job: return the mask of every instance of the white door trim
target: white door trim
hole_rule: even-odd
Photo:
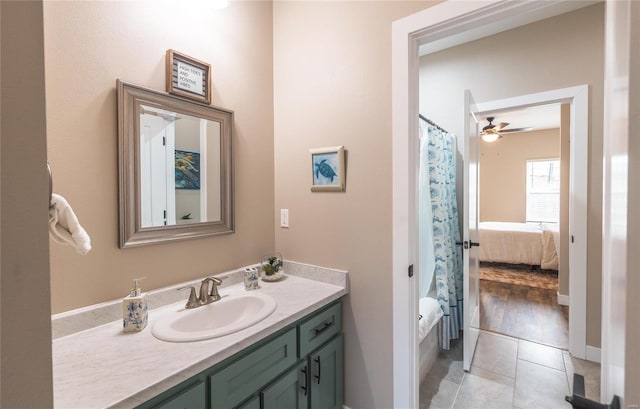
[[[477,104],[479,114],[484,116],[491,113],[502,111],[556,103],[571,103],[570,138],[570,186],[569,209],[569,235],[575,239],[570,243],[569,266],[569,304],[570,308],[569,321],[569,350],[572,355],[581,359],[586,359],[586,342],[587,250],[588,154],[588,126],[589,122],[588,101],[589,85],[583,85],[567,88],[525,95]]]
[[[531,2],[488,0],[484,1],[448,1],[396,21],[392,25],[392,152],[393,168],[392,254],[393,330],[393,406],[397,408],[418,407],[418,388],[417,301],[418,290],[416,280],[408,277],[407,270],[412,263],[419,270],[416,245],[417,239],[416,219],[418,154],[417,155],[419,49],[420,45],[457,37],[457,44],[488,36],[488,31],[480,32],[482,28],[489,28],[498,23],[515,22],[511,27],[494,28],[493,33],[570,11],[566,8],[579,3],[570,1],[546,2]]]
[[[640,169],[640,145],[638,137],[640,128],[640,89],[638,78],[640,63],[638,56],[638,42],[640,27],[640,7],[636,1],[608,1],[606,5],[605,40],[605,68],[603,144],[603,236],[601,345],[602,349],[601,382],[601,402],[610,402],[615,394],[621,398],[621,408],[640,408],[640,358],[636,350],[640,342],[640,317],[638,313],[640,305],[637,294],[640,283],[637,272],[640,261],[638,250],[640,243],[640,221],[636,212],[640,204],[640,190],[636,179]]]

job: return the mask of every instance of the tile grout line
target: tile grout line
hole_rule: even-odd
[[[467,375],[467,371],[463,371],[463,376],[459,385],[458,386],[456,393],[456,394],[449,409],[453,409],[454,407],[461,390],[462,386],[463,383]]]
[[[571,395],[573,392],[571,383],[569,379],[569,374],[567,366],[566,358],[564,352],[562,355],[563,360],[563,364],[565,368],[565,379],[566,379],[569,392]],[[575,373],[575,367],[573,372]]]

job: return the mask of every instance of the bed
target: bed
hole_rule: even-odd
[[[479,227],[479,257],[480,261],[516,264],[526,264],[538,266],[544,269],[558,270],[559,236],[557,224],[549,223],[525,223],[503,222],[480,222]]]

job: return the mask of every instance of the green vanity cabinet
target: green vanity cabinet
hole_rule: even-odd
[[[261,409],[261,403],[260,396],[253,396],[252,398],[239,406],[235,409]]]
[[[341,409],[343,398],[343,341],[342,334],[341,301],[337,301],[314,312],[261,341],[254,344],[139,406],[138,409],[325,409]]]
[[[138,407],[141,409],[185,409],[206,408],[206,385],[204,376],[199,375],[184,382]]]
[[[342,335],[338,335],[325,345],[315,352],[309,357],[310,379],[311,391],[310,389],[311,408],[334,409],[342,409],[343,397],[343,350]]]
[[[341,303],[336,303],[327,307],[305,319],[302,319],[298,326],[299,350],[299,357],[307,356],[312,351],[316,349],[341,332],[342,328],[342,324]]]
[[[276,378],[283,372],[297,362],[297,336],[295,327],[289,330],[264,344],[259,344],[259,347],[248,353],[244,351],[239,353],[240,357],[236,359],[232,358],[221,366],[217,366],[214,373],[209,376],[210,405],[211,409],[228,409],[236,407],[249,396],[258,391],[271,380]]]
[[[261,392],[262,402],[262,409],[307,409],[309,406],[309,388],[308,365],[306,360],[301,362]]]

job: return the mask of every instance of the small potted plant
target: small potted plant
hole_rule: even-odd
[[[264,281],[276,281],[280,279],[284,276],[283,265],[283,259],[281,253],[276,253],[275,255],[263,256],[261,264],[261,268],[264,273],[263,278]]]

